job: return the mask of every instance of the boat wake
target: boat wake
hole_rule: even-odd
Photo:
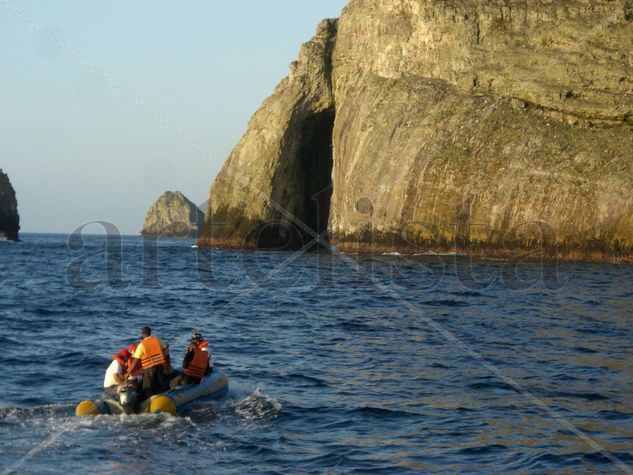
[[[282,406],[275,398],[266,394],[259,388],[253,389],[246,386],[232,385],[226,401],[202,401],[194,404],[179,417],[173,417],[167,414],[100,415],[92,418],[75,418],[75,404],[53,404],[23,408],[0,408],[0,434],[20,427],[41,432],[47,432],[56,428],[70,430],[93,429],[108,429],[131,430],[161,426],[165,427],[180,423],[202,425],[225,415],[234,414],[243,419],[250,420],[262,420],[275,418],[281,412]]]
[[[253,421],[275,419],[281,411],[282,406],[276,399],[266,394],[259,388],[254,389],[246,385],[235,384],[231,383],[226,399],[219,401],[200,401],[192,403],[183,414],[191,420],[194,424],[203,426],[214,423],[221,419],[236,417],[243,420]]]
[[[0,455],[5,451],[11,454],[0,461],[0,474],[4,475],[24,473],[26,466],[27,471],[37,473],[46,472],[45,468],[47,457],[54,457],[69,450],[84,451],[91,457],[103,452],[104,446],[102,442],[87,446],[83,440],[107,440],[106,448],[114,453],[120,453],[144,438],[149,433],[158,434],[165,439],[163,445],[170,447],[184,443],[183,438],[197,429],[197,425],[188,417],[173,417],[167,414],[149,415],[150,414],[110,416],[104,415],[87,418],[79,418],[74,415],[74,404],[56,404],[29,408],[0,408],[0,439],[5,447],[0,448]],[[67,470],[71,473],[78,470]]]
[[[166,414],[116,415],[118,416],[102,415],[91,418],[76,418],[74,412],[74,404],[50,404],[52,405],[37,406],[29,408],[0,408],[0,435],[9,429],[19,427],[28,428],[32,430],[40,429],[44,431],[55,429],[76,430],[90,428],[107,428],[111,429],[117,426],[132,428],[147,428],[151,426],[172,425],[180,420],[181,422],[192,423],[188,417],[176,418]]]
[[[0,427],[13,426],[23,427],[27,425],[32,426],[34,422],[40,421],[39,423],[56,420],[72,416],[74,409],[72,404],[49,404],[51,405],[38,406],[27,408],[0,408]]]
[[[10,448],[10,455],[0,460],[0,474],[22,473],[27,466],[36,472],[46,466],[47,457],[56,457],[71,450],[86,457],[95,457],[102,453],[105,447],[110,452],[120,454],[137,445],[139,440],[145,440],[150,433],[152,442],[158,442],[163,449],[168,448],[198,446],[203,438],[209,438],[204,443],[209,450],[226,451],[227,434],[236,427],[276,419],[283,407],[276,399],[266,394],[259,388],[254,389],[243,386],[234,386],[224,400],[208,401],[195,401],[177,417],[166,414],[99,415],[92,417],[75,417],[73,404],[54,404],[24,408],[0,408],[0,438],[5,446],[0,449],[0,454]],[[67,462],[68,467],[76,468],[71,462]],[[85,440],[97,441],[86,445]],[[167,456],[163,463],[170,462]]]

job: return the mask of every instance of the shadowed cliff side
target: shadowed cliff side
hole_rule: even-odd
[[[293,71],[256,115],[213,186],[202,245],[230,246],[271,244],[261,230],[271,228],[279,235],[300,235],[305,243],[317,231],[345,250],[394,250],[409,252],[469,250],[483,256],[508,256],[538,250],[546,255],[584,259],[630,260],[633,248],[633,8],[625,1],[528,2],[515,0],[490,2],[413,0],[352,0],[343,12],[336,29],[321,26],[308,51],[304,45],[299,63],[301,81]],[[304,203],[316,202],[318,220],[311,220]],[[307,116],[312,138],[300,140]],[[292,213],[305,225],[287,227]],[[328,140],[332,146],[333,166],[326,158]],[[277,220],[284,226],[260,224]],[[319,201],[321,189],[328,198]]]
[[[19,229],[20,229],[16,195],[7,175],[0,170],[0,239],[5,239],[17,241],[19,237]]]
[[[331,57],[337,25],[336,20],[324,20],[319,26],[316,36],[301,48],[299,59],[291,65],[289,76],[283,80],[250,121],[247,132],[233,151],[216,180],[210,194],[204,234],[199,244],[208,246],[288,249],[301,247],[304,240],[312,240],[307,231],[312,228],[323,232],[327,227],[331,190],[332,146],[332,130],[334,122],[334,106],[331,88]]]

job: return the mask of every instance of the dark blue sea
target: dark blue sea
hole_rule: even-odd
[[[0,242],[0,473],[229,473],[532,473],[625,472],[633,470],[633,266],[600,264],[484,261],[449,255],[404,256],[390,255],[365,256],[196,250],[193,240],[144,240],[134,237],[73,236],[24,234],[20,243]],[[215,362],[229,375],[230,393],[220,401],[198,401],[178,416],[102,416],[92,419],[76,419],[72,413],[78,401],[98,398],[111,353],[136,340],[144,324],[170,343],[173,361],[178,362],[193,328],[210,338]]]

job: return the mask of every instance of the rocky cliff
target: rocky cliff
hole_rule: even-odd
[[[141,234],[145,236],[150,236],[197,237],[204,221],[204,215],[200,209],[180,192],[174,192],[168,191],[161,196],[150,208],[146,214],[143,229]]]
[[[17,202],[15,192],[11,184],[7,175],[0,169],[0,239],[5,239],[18,241],[18,233],[20,228],[19,223],[19,216],[17,208]]]
[[[298,61],[291,65],[290,72],[251,120],[247,130],[212,186],[202,245],[257,247],[298,247],[319,235],[344,249],[451,250],[467,248],[484,255],[506,255],[537,248],[569,258],[628,259],[633,253],[633,3],[615,0],[525,1],[351,0],[339,19],[320,23],[316,36],[302,47]]]

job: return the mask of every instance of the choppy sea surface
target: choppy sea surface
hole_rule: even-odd
[[[25,234],[21,243],[0,243],[0,473],[287,473],[624,472],[633,469],[633,266],[474,261],[458,256],[334,256],[323,254],[257,253],[194,249],[192,240],[145,240],[135,237],[112,238]],[[221,401],[198,401],[178,416],[73,417],[75,403],[97,397],[111,353],[135,340],[144,324],[171,344],[173,361],[179,361],[193,327],[210,337],[215,363],[226,371],[230,381],[230,394]]]

